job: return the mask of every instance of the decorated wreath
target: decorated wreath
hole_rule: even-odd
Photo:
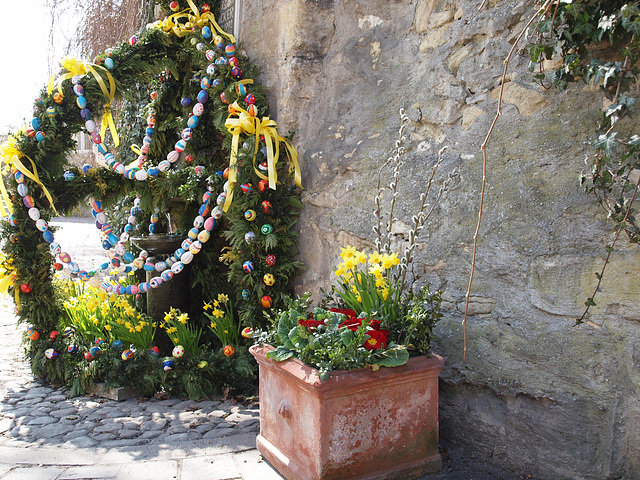
[[[196,328],[207,320],[201,307],[217,305],[216,294],[231,298],[235,307],[231,315],[239,328],[260,326],[265,320],[264,313],[281,306],[301,265],[295,261],[297,234],[293,229],[299,211],[300,169],[295,148],[277,132],[277,123],[269,118],[264,92],[253,79],[256,73],[233,36],[221,30],[208,6],[192,0],[170,3],[171,14],[114,48],[107,49],[91,62],[66,58],[35,101],[32,121],[0,147],[4,178],[2,185],[3,246],[1,290],[14,296],[18,320],[30,326],[27,348],[35,374],[66,383],[79,361],[60,362],[54,369],[47,361],[74,351],[58,352],[66,346],[57,332],[74,313],[67,300],[71,290],[78,292],[86,286],[102,292],[105,303],[120,297],[144,311],[142,298],[150,289],[161,289],[190,264],[192,309],[187,313]],[[97,226],[96,239],[105,250],[105,261],[99,265],[82,265],[55,238],[55,228],[48,224],[54,216],[67,214],[88,204]],[[130,243],[133,236],[155,235],[172,230],[184,235],[181,246],[161,260],[151,261],[147,253]],[[75,149],[78,131],[90,135],[98,166],[73,167],[67,155]],[[97,333],[85,341],[87,347],[101,339]],[[67,280],[64,289],[55,285],[61,274]],[[215,321],[211,322],[212,331],[221,340]],[[168,225],[172,218],[179,225]]]

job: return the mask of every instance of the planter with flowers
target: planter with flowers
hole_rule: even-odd
[[[316,308],[309,314],[309,296],[292,301],[287,310],[279,313],[272,331],[263,334],[264,343],[250,348],[260,367],[261,432],[257,439],[258,448],[264,458],[289,479],[328,479],[413,478],[440,470],[441,464],[438,448],[438,376],[444,364],[444,358],[428,352],[432,329],[439,318],[440,295],[425,287],[416,294],[403,295],[397,284],[388,279],[399,260],[396,255],[365,254],[349,247],[342,252],[344,262],[338,267],[339,283],[332,293],[338,308]]]

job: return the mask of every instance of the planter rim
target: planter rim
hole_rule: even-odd
[[[444,366],[445,361],[443,357],[434,353],[424,356],[411,357],[406,365],[395,367],[380,367],[377,371],[373,371],[371,367],[367,367],[351,370],[342,370],[330,372],[328,379],[321,381],[318,370],[294,358],[279,362],[272,359],[266,358],[266,354],[276,348],[267,344],[253,345],[249,350],[260,366],[275,372],[286,373],[292,376],[298,384],[316,396],[329,397],[346,395],[352,391],[370,387],[377,388],[383,383],[399,383],[416,381],[424,378],[437,377]]]

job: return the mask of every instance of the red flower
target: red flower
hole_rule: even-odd
[[[370,330],[366,332],[370,338],[365,341],[364,346],[366,349],[371,350],[380,349],[386,347],[387,339],[389,331],[385,330]]]
[[[343,314],[347,317],[347,321],[356,319],[356,315],[355,311],[351,309],[331,308],[329,311]]]
[[[323,321],[318,321],[313,319],[313,313],[310,318],[306,320],[302,320],[302,319],[298,321],[298,324],[306,327],[310,329],[311,330],[315,330],[318,326],[323,325]]]

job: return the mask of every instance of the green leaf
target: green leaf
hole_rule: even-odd
[[[342,342],[345,346],[349,346],[353,341],[355,337],[354,333],[349,329],[347,328],[342,328],[340,332],[340,335]]]
[[[376,359],[375,363],[382,366],[389,367],[393,367],[400,366],[406,364],[409,358],[409,353],[404,347],[396,346],[385,351],[378,357]]]
[[[294,356],[294,352],[283,346],[278,346],[275,350],[271,351],[266,354],[266,358],[270,358],[276,361],[284,361]]]

